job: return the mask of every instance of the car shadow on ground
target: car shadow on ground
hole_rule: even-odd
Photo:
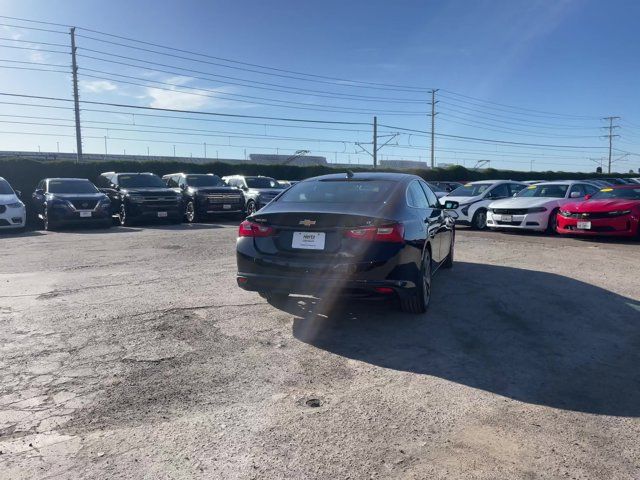
[[[570,278],[554,274],[513,268],[459,262],[453,270],[440,272],[434,280],[434,293],[428,314],[417,316],[399,313],[392,302],[338,301],[294,297],[282,308],[295,316],[292,332],[296,338],[313,346],[345,357],[396,370],[434,376],[529,403],[595,414],[635,417],[640,416],[640,302]]]

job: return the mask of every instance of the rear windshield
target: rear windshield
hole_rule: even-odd
[[[625,199],[640,200],[640,187],[636,188],[621,188],[617,189],[611,188],[604,188],[602,189],[591,197],[593,199]]]
[[[518,193],[516,197],[535,197],[558,198],[564,198],[569,187],[569,185],[563,184],[560,185],[556,184],[551,185],[537,184],[525,188]]]
[[[187,185],[195,187],[211,187],[226,186],[222,179],[216,175],[187,175],[186,177]]]
[[[481,195],[490,188],[493,184],[468,184],[457,188],[450,193],[449,195],[453,197],[459,196],[462,197],[473,197]]]
[[[166,188],[166,184],[158,176],[150,174],[124,174],[118,176],[118,180],[120,188],[130,188],[151,187]]]
[[[245,178],[248,188],[266,188],[281,189],[284,187],[278,183],[275,179],[267,177],[247,177]]]
[[[6,180],[0,180],[0,194],[5,195],[15,194],[14,193],[14,191]]]
[[[386,200],[395,184],[394,182],[382,180],[374,180],[370,181],[362,180],[347,180],[333,181],[319,180],[321,181],[301,182],[295,184],[280,197],[279,201],[285,202],[308,203],[362,203],[369,202],[374,203]]]
[[[89,180],[50,180],[48,183],[48,193],[71,194],[89,194],[98,193],[97,189]]]

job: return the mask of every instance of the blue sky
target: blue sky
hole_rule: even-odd
[[[0,1],[0,14],[77,26],[82,100],[259,116],[283,117],[364,123],[335,130],[308,128],[311,124],[251,121],[254,125],[222,122],[214,117],[167,118],[157,111],[158,117],[131,115],[132,110],[82,104],[84,151],[103,154],[106,135],[108,153],[172,155],[175,144],[177,156],[204,156],[204,142],[209,157],[240,158],[249,153],[289,153],[301,148],[337,161],[370,163],[370,157],[354,144],[358,141],[370,150],[372,115],[377,112],[383,136],[402,132],[378,153],[383,158],[427,161],[429,137],[409,134],[404,129],[430,130],[428,88],[438,88],[436,161],[473,166],[478,160],[489,160],[495,168],[591,170],[607,152],[600,117],[617,114],[620,138],[614,142],[617,171],[640,168],[640,105],[637,89],[640,62],[639,3],[631,1],[436,1],[298,2],[281,0],[233,2],[211,1],[4,1]],[[68,35],[27,29],[20,26],[66,31],[65,27],[41,25],[2,18],[0,29],[0,92],[70,98],[71,87],[68,73],[31,71],[5,67],[59,69],[70,63],[69,54],[42,51],[69,49],[35,42],[68,44]],[[0,137],[4,150],[73,151],[74,145],[71,110],[1,104],[3,113]],[[208,55],[286,70],[364,82],[420,87],[403,91],[306,77],[294,80],[291,74],[164,50],[86,31],[81,27]],[[162,51],[163,55],[106,43],[102,39]],[[24,103],[44,103],[5,97],[0,100]],[[439,134],[489,140],[485,141],[446,137]],[[492,141],[538,144],[530,147]],[[70,106],[62,102],[45,102],[48,106]]]

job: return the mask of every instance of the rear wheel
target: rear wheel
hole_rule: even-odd
[[[421,270],[421,278],[416,290],[415,294],[407,298],[401,298],[400,301],[401,310],[408,313],[413,313],[417,314],[426,312],[430,302],[431,294],[432,270],[432,264],[430,252],[426,249]]]
[[[487,228],[487,224],[486,223],[487,219],[486,210],[484,209],[478,209],[473,216],[471,224],[472,228],[479,230],[483,230]]]
[[[546,233],[555,234],[557,233],[557,221],[558,209],[554,209],[551,213],[549,217]]]

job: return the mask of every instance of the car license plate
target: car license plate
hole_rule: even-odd
[[[592,229],[591,228],[591,222],[589,221],[578,221],[577,224],[577,229],[586,230]]]
[[[160,218],[166,218],[168,215],[168,213],[166,212],[157,212],[157,216]]]
[[[225,210],[229,210],[233,207],[229,204],[223,204],[223,209]]]
[[[503,213],[501,220],[501,221],[506,222],[512,222],[512,215],[504,215]]]
[[[92,212],[90,211],[80,211],[80,217],[83,218],[92,217]]]
[[[325,236],[326,236],[324,232],[294,232],[292,240],[292,248],[302,249],[323,250],[325,246]]]

